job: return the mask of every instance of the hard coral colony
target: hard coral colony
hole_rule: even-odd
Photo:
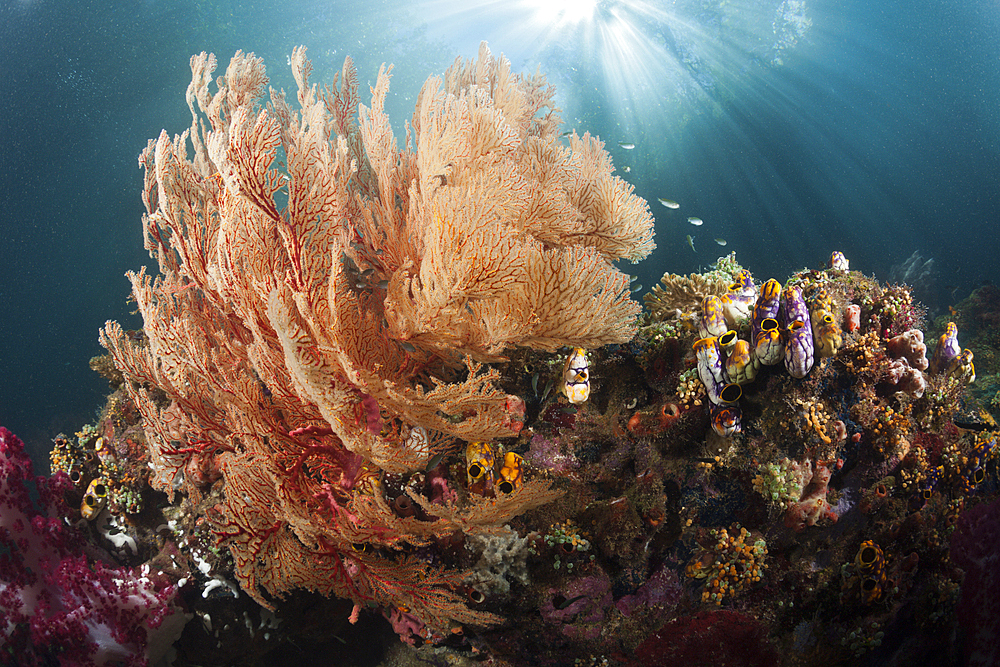
[[[303,48],[292,55],[299,111],[274,90],[262,107],[267,80],[261,60],[238,52],[212,93],[213,55],[192,58],[191,129],[172,139],[164,133],[143,152],[146,243],[161,275],[129,274],[145,330],[131,333],[110,321],[100,335],[111,356],[95,362],[118,386],[97,423],[55,443],[53,467],[69,508],[60,509],[116,562],[165,579],[125,576],[102,596],[125,588],[140,611],[117,621],[152,628],[178,604],[194,617],[175,646],[175,664],[247,664],[278,650],[304,656],[347,655],[338,635],[379,618],[417,652],[446,652],[448,662],[527,664],[838,664],[869,654],[878,661],[917,655],[944,664],[989,652],[1000,614],[977,616],[976,631],[959,624],[976,592],[959,586],[964,568],[979,587],[997,584],[997,572],[960,564],[983,558],[972,527],[990,523],[978,510],[997,492],[997,433],[991,419],[969,422],[972,353],[959,347],[957,324],[946,325],[928,359],[921,311],[905,286],[881,285],[834,253],[827,267],[759,284],[730,254],[705,275],[665,275],[649,295],[643,320],[615,260],[644,258],[653,247],[649,207],[617,176],[599,139],[571,134],[562,142],[551,86],[540,76],[517,76],[483,45],[478,56],[424,85],[405,149],[398,148],[383,108],[390,70],[380,71],[369,108],[360,104],[350,60],[329,89],[312,86]],[[124,632],[115,649],[143,663],[145,634]],[[40,662],[62,659],[62,643],[34,647]],[[26,645],[26,621],[7,619],[6,634]],[[3,583],[6,598],[27,579]]]

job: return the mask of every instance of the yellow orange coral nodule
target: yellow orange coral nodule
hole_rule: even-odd
[[[761,581],[762,572],[766,567],[767,546],[763,538],[759,538],[751,542],[752,534],[745,528],[734,523],[731,532],[724,528],[710,531],[709,536],[716,540],[710,547],[702,547],[692,558],[684,570],[689,578],[707,579],[702,594],[702,602],[713,603],[720,606],[727,596],[734,596],[752,584]]]

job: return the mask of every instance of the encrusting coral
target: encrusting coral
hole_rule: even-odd
[[[396,515],[378,484],[383,473],[408,474],[455,447],[456,438],[472,442],[513,435],[520,425],[516,401],[495,387],[498,371],[484,367],[513,345],[552,351],[564,345],[589,348],[632,338],[640,306],[629,298],[629,279],[611,261],[641,259],[652,250],[652,215],[630,185],[613,175],[610,159],[597,137],[572,135],[561,145],[553,90],[541,75],[516,75],[483,44],[477,58],[426,81],[403,150],[398,147],[384,109],[391,67],[380,70],[369,109],[358,103],[355,71],[349,59],[331,88],[312,86],[304,48],[295,49],[290,61],[298,89],[298,112],[274,89],[263,104],[268,81],[261,59],[238,52],[212,94],[213,55],[194,56],[187,98],[193,125],[172,139],[165,131],[143,151],[146,247],[159,264],[160,276],[129,272],[146,335],[134,337],[110,321],[100,335],[144,419],[155,488],[197,496],[211,480],[184,474],[193,459],[222,473],[225,493],[210,515],[221,544],[231,550],[242,587],[266,607],[296,587],[352,599],[356,606],[402,607],[426,624],[445,631],[452,622],[495,623],[496,615],[469,609],[457,592],[465,575],[399,550],[454,533],[493,533],[513,516],[558,497],[548,481],[528,479],[504,496],[431,500],[411,475],[405,494],[425,510],[425,518]]]
[[[691,274],[687,276],[669,273],[665,273],[660,280],[661,285],[654,285],[650,292],[643,296],[645,304],[654,320],[663,321],[679,317],[699,307],[705,297],[712,296],[720,297],[726,293],[739,270],[734,253],[727,257],[720,259],[714,270],[706,274]]]

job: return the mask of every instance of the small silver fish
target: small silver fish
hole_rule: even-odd
[[[691,248],[693,252],[696,252],[695,247],[693,242],[693,238],[691,235],[687,235],[686,238],[688,244]]]
[[[715,241],[718,245],[722,246],[726,246],[727,245],[727,241],[725,239],[721,238],[716,238]]]
[[[630,173],[631,171],[631,167],[629,166],[625,166],[624,168],[624,172],[626,173]]]
[[[631,150],[635,148],[635,144],[630,142],[619,142],[618,145],[622,148],[626,150]]]
[[[689,223],[695,226],[700,226],[703,224],[703,220],[697,217],[689,217],[688,220]]]
[[[677,209],[681,206],[677,202],[669,199],[662,198],[658,198],[658,201],[664,206],[670,209]]]

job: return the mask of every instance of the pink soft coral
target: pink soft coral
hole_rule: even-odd
[[[170,605],[175,588],[128,571],[89,564],[79,545],[79,538],[60,518],[64,513],[61,498],[70,482],[63,473],[51,478],[35,476],[22,442],[6,428],[0,427],[0,635],[4,649],[0,655],[3,664],[80,666],[116,663],[131,665],[147,665],[148,630],[160,627],[166,617],[181,624],[167,623],[179,632],[185,618]],[[37,490],[37,502],[32,501],[31,487]]]

